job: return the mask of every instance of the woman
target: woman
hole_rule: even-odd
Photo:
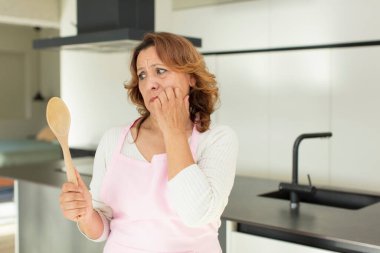
[[[89,240],[100,241],[107,240],[104,252],[126,252],[131,253],[154,252],[177,253],[193,252],[204,253],[220,253],[221,249],[218,240],[218,229],[221,223],[220,217],[227,203],[234,179],[238,146],[236,134],[227,126],[210,126],[210,117],[218,100],[218,90],[214,76],[208,72],[203,59],[190,42],[182,37],[168,33],[148,33],[132,55],[131,68],[132,79],[126,86],[130,100],[135,104],[142,117],[126,127],[112,128],[103,136],[96,153],[90,193],[77,172],[79,186],[66,182],[62,187],[60,202],[64,216],[68,219],[77,222],[80,230]]]

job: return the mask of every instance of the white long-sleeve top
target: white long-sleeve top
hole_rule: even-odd
[[[201,226],[220,219],[221,214],[227,204],[229,195],[233,185],[236,169],[236,164],[238,149],[238,142],[236,134],[230,127],[224,126],[211,126],[210,129],[199,135],[196,153],[197,162],[187,167],[180,172],[168,182],[169,198],[174,209],[185,224],[189,226]],[[103,135],[96,152],[94,163],[92,180],[90,186],[90,191],[92,195],[94,209],[100,214],[104,225],[104,229],[102,235],[94,241],[103,241],[108,238],[110,230],[109,224],[112,217],[112,208],[101,201],[100,196],[100,190],[102,182],[124,127],[116,127],[109,130]],[[146,161],[133,142],[130,130],[127,137],[129,141],[125,141],[122,150],[122,154],[135,159]]]

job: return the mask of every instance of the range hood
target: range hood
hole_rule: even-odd
[[[108,52],[128,50],[136,46],[142,39],[145,33],[154,31],[154,0],[77,0],[77,36],[38,39],[33,41],[33,49],[44,49],[55,48],[87,50]],[[202,41],[198,38],[184,36],[192,42],[194,46],[201,47]]]

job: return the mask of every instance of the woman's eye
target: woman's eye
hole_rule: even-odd
[[[164,74],[167,70],[166,69],[158,68],[157,68],[156,72],[157,70],[157,74],[162,75],[160,74]]]
[[[141,80],[145,79],[146,76],[144,72],[142,72],[139,74],[138,75],[139,80]]]

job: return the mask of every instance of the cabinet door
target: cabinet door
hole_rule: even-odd
[[[319,249],[311,247],[288,242],[251,235],[234,231],[235,226],[232,224],[227,224],[227,249],[226,253],[245,253],[249,252],[256,253],[273,253],[277,252],[286,253],[331,253],[335,251],[328,251],[330,250]]]
[[[59,201],[60,189],[55,187],[24,181],[17,181],[16,185],[18,212],[18,226],[19,226],[17,243],[16,247],[19,253],[67,253],[72,252],[79,253],[103,253],[104,243],[95,243],[85,238],[79,231],[75,222],[66,220],[63,216],[59,206]]]

